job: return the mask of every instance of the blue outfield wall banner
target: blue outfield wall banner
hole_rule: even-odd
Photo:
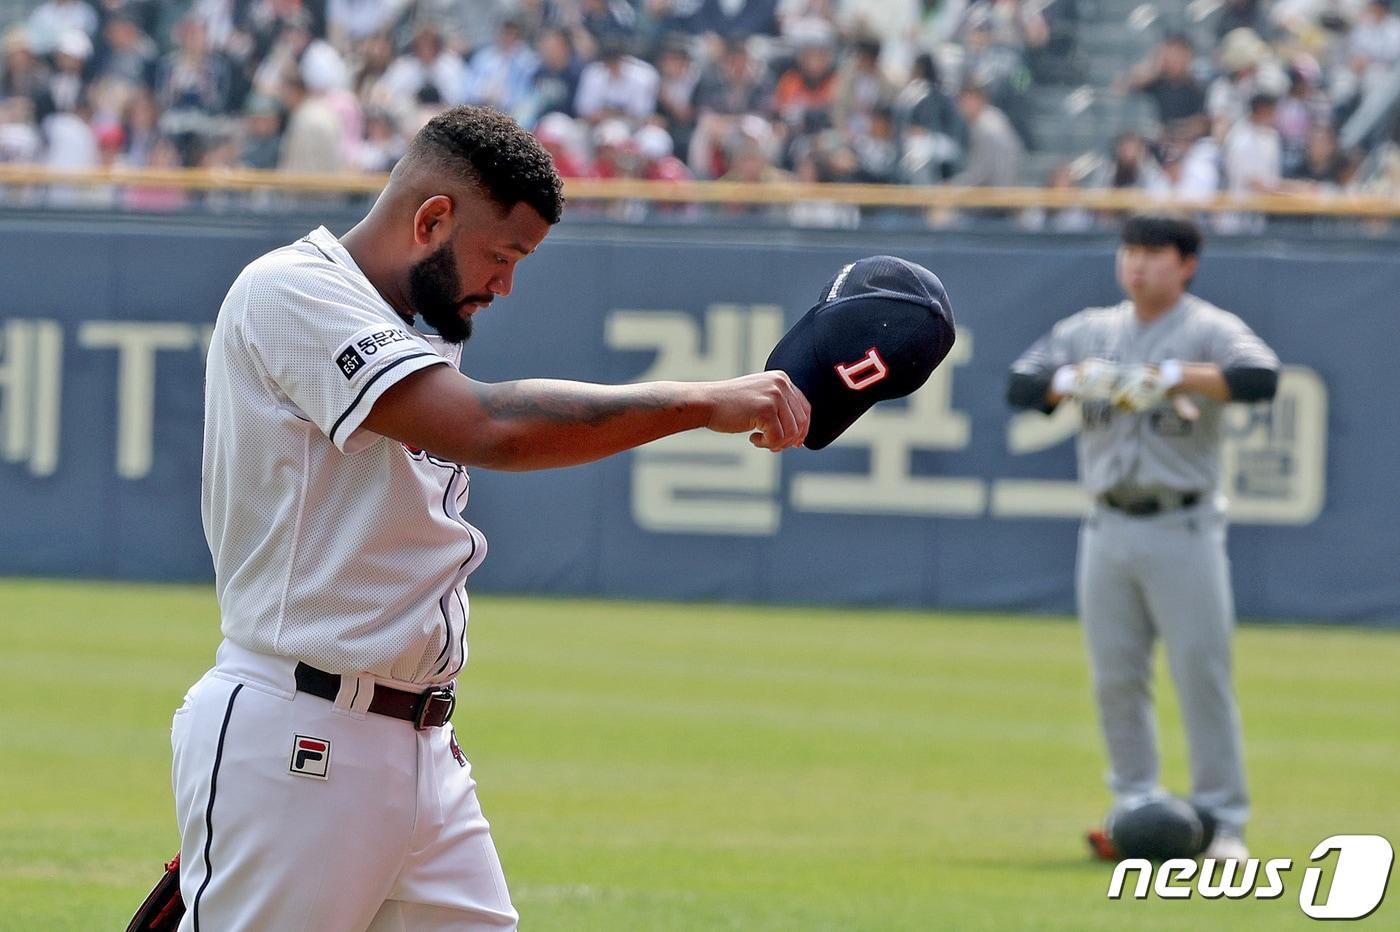
[[[1075,412],[1067,405],[1053,417],[1010,411],[1004,401],[1007,365],[1054,321],[1084,306],[1117,301],[1110,240],[977,240],[786,235],[778,245],[743,241],[744,234],[563,226],[518,272],[515,293],[480,316],[463,368],[481,380],[544,376],[612,382],[652,379],[718,379],[761,368],[771,347],[842,264],[863,255],[891,251],[930,266],[948,286],[960,330],[953,353],[925,387],[908,400],[879,405],[829,449],[772,455],[755,449],[742,437],[690,432],[589,467],[528,474],[475,471],[468,518],[491,539],[491,555],[473,580],[475,590],[1072,612],[1074,550],[1084,499],[1074,481]],[[300,234],[258,228],[76,228],[39,223],[0,230],[0,573],[160,580],[207,579],[212,575],[199,517],[203,355],[223,293],[247,260]],[[1400,455],[1393,371],[1400,317],[1400,256],[1378,248],[1324,257],[1283,247],[1208,242],[1194,292],[1243,316],[1287,365],[1278,398],[1270,405],[1231,407],[1224,474],[1233,518],[1229,547],[1242,616],[1400,623],[1400,499],[1391,480]]]

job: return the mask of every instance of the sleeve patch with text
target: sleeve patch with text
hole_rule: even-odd
[[[353,380],[358,373],[380,357],[392,356],[416,346],[409,334],[399,328],[386,327],[382,328],[367,328],[357,333],[341,346],[333,360],[347,380]]]
[[[353,346],[349,346],[337,357],[336,362],[347,379],[351,379],[364,366],[364,359]]]

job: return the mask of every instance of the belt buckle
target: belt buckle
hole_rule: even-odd
[[[455,693],[451,687],[437,686],[420,693],[416,705],[413,722],[415,730],[424,730],[429,727],[437,727],[449,720],[455,709]],[[435,708],[439,708],[442,704],[446,704],[446,710],[442,715],[441,719],[432,726],[427,724],[428,717]]]

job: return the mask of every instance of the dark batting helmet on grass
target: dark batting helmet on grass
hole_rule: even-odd
[[[1215,820],[1210,814],[1179,798],[1165,797],[1150,800],[1134,807],[1117,811],[1111,815],[1106,827],[1109,836],[1123,858],[1141,858],[1153,861],[1160,861],[1176,858],[1195,858],[1209,846],[1215,831]]]

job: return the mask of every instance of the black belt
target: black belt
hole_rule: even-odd
[[[1170,492],[1147,496],[1126,496],[1108,492],[1101,494],[1098,499],[1105,505],[1133,517],[1144,517],[1178,509],[1192,507],[1203,498],[1202,493],[1194,492]]]
[[[411,692],[376,684],[367,712],[412,722],[416,730],[442,726],[449,720],[455,707],[455,694],[451,686],[435,686],[420,692]],[[296,690],[332,701],[336,700],[341,687],[341,676],[323,671],[299,662],[295,669]]]

